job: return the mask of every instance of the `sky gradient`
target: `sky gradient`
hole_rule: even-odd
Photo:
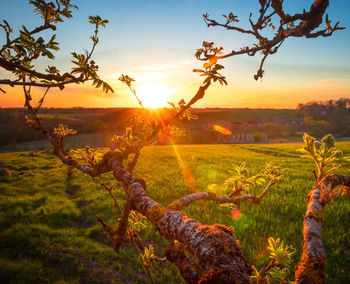
[[[152,91],[160,105],[168,101],[176,102],[183,98],[186,102],[194,95],[203,80],[192,69],[201,67],[202,63],[195,59],[194,53],[204,40],[214,42],[228,51],[244,46],[251,42],[251,37],[216,27],[207,28],[202,17],[202,13],[207,13],[217,20],[222,20],[221,14],[232,12],[240,17],[240,25],[246,26],[249,12],[257,13],[257,0],[245,1],[232,0],[210,1],[187,0],[169,1],[134,0],[125,1],[113,0],[77,0],[72,3],[79,5],[79,10],[74,13],[74,17],[58,25],[57,36],[61,49],[56,55],[55,63],[44,61],[38,65],[39,69],[54,63],[62,72],[70,70],[71,51],[81,52],[91,46],[90,37],[94,29],[87,21],[88,16],[97,14],[111,22],[101,31],[99,44],[94,55],[94,59],[100,67],[100,76],[112,85],[115,91],[114,95],[105,95],[102,91],[92,88],[89,83],[73,87],[66,87],[63,92],[51,90],[46,100],[44,107],[136,107],[137,103],[130,95],[129,90],[116,79],[122,74],[127,74],[136,79],[135,86],[142,100],[147,101],[146,97],[141,96]],[[227,77],[228,86],[212,85],[206,95],[195,107],[295,108],[297,104],[313,100],[324,100],[350,96],[350,21],[349,17],[350,1],[346,0],[331,1],[327,12],[333,24],[337,21],[346,28],[327,38],[308,39],[292,38],[287,39],[277,53],[267,58],[264,69],[265,73],[263,80],[255,81],[253,77],[260,63],[261,56],[249,57],[245,55],[232,57],[221,61],[225,68],[222,73]],[[6,19],[16,32],[22,24],[30,30],[41,23],[41,19],[33,14],[33,7],[25,0],[0,0],[0,19]],[[0,107],[23,107],[24,97],[20,88],[6,87],[7,95],[0,94]],[[285,9],[289,15],[309,8],[313,1],[309,0],[285,0]],[[0,69],[0,78],[7,78],[8,74]],[[1,45],[4,40],[4,34],[1,30]],[[37,96],[41,94],[42,90],[36,89]]]

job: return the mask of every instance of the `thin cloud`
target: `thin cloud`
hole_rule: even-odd
[[[309,84],[313,85],[338,85],[342,84],[342,80],[338,79],[324,79],[322,80],[314,81]]]

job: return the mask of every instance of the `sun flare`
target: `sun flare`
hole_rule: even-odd
[[[167,105],[167,103],[171,98],[171,96],[177,92],[177,89],[172,89],[167,87],[162,84],[158,85],[154,84],[145,84],[135,89],[137,90],[136,91],[137,95],[140,100],[141,100],[144,107],[163,107]]]

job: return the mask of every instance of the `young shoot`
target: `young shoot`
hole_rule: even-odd
[[[271,237],[268,240],[268,244],[267,248],[268,254],[269,264],[259,270],[253,265],[253,274],[251,278],[252,283],[287,283],[287,281],[291,271],[290,270],[292,263],[292,257],[296,250],[293,247],[286,244],[279,238],[275,239]]]
[[[224,191],[229,197],[242,195],[241,194],[242,191],[248,193],[249,189],[253,186],[259,186],[271,182],[271,185],[276,184],[277,180],[281,178],[281,173],[284,169],[279,166],[274,165],[271,163],[266,164],[265,168],[255,175],[250,175],[245,162],[244,162],[239,165],[233,164],[232,166],[233,170],[228,171],[233,175],[225,181],[223,188]]]
[[[344,157],[343,152],[336,149],[335,143],[335,139],[330,133],[322,138],[321,141],[318,141],[313,137],[306,133],[305,132],[303,138],[305,145],[303,148],[297,150],[302,153],[303,153],[302,157],[312,159],[315,163],[317,171],[317,181],[320,182],[329,177],[331,173],[343,167],[347,167],[350,165],[350,161],[348,157]]]

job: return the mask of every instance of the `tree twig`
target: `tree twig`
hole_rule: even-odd
[[[169,204],[168,208],[174,210],[181,210],[185,207],[196,201],[203,200],[214,201],[222,204],[226,203],[230,203],[238,205],[244,201],[250,201],[259,204],[261,200],[267,193],[271,186],[275,184],[275,180],[271,180],[266,187],[261,193],[261,194],[257,196],[253,194],[242,195],[234,198],[223,196],[219,196],[214,193],[210,192],[201,192],[193,193],[176,200]]]

